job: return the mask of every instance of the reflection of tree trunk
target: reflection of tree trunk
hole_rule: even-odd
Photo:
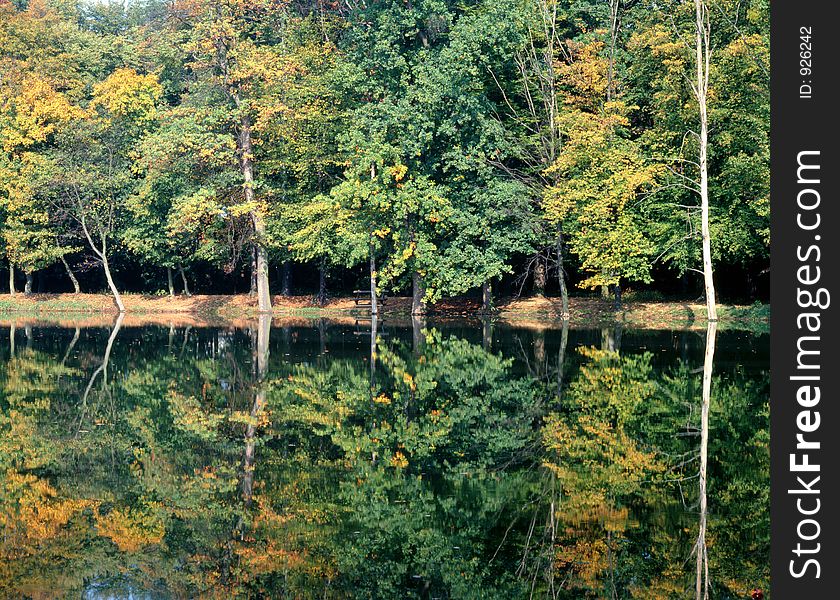
[[[255,375],[255,396],[245,434],[245,448],[243,462],[242,495],[246,507],[251,505],[253,497],[254,473],[254,466],[256,442],[257,423],[265,405],[266,399],[265,380],[268,372],[269,344],[271,317],[267,314],[261,314],[259,318],[254,349],[256,370]]]
[[[319,345],[319,355],[324,356],[326,352],[326,320],[323,318],[318,319]]]
[[[486,316],[481,319],[482,333],[482,345],[483,349],[487,351],[491,351],[492,349],[493,334],[492,329],[492,321],[489,316]]]
[[[376,314],[371,315],[370,346],[370,385],[371,395],[373,395],[375,391],[376,352],[378,321]]]
[[[415,270],[412,274],[412,304],[411,315],[424,315],[426,311],[425,297],[426,291],[423,279],[420,273]]]
[[[700,511],[698,537],[695,549],[696,555],[696,600],[707,600],[709,595],[709,584],[708,559],[706,541],[707,517],[707,473],[710,401],[717,325],[715,321],[710,321],[707,326],[707,331],[704,362],[702,388],[701,430],[699,482],[699,503]]]
[[[187,325],[185,328],[184,334],[181,347],[179,353],[179,358],[183,357],[189,340],[190,332],[191,334],[192,325]]]
[[[412,318],[412,332],[413,336],[412,340],[413,344],[412,346],[414,355],[419,357],[422,353],[426,342],[426,337],[424,331],[426,324],[425,319],[421,316],[414,315]]]
[[[82,402],[83,412],[79,424],[79,431],[81,430],[82,420],[84,417],[84,410],[87,405],[87,400],[90,392],[97,377],[101,374],[103,375],[103,386],[107,387],[108,383],[107,378],[107,370],[113,345],[122,325],[125,316],[122,312],[117,316],[108,340],[106,346],[102,361],[100,365],[94,372],[91,377],[83,395]]]
[[[16,350],[15,348],[16,336],[16,326],[13,321],[10,325],[10,358],[14,358]]]
[[[545,349],[545,330],[539,330],[534,332],[533,337],[533,348],[535,364],[536,374],[539,378],[545,373],[546,352]]]
[[[601,330],[601,350],[605,351],[616,352],[616,344],[615,333],[613,329],[609,327],[603,327]]]
[[[10,263],[9,268],[9,292],[12,297],[16,294],[15,283],[15,272],[14,265]]]
[[[74,335],[66,350],[64,355],[60,364],[63,367],[71,354],[80,336],[80,327],[77,326],[75,329]]]
[[[32,350],[32,343],[33,337],[32,332],[32,328],[31,324],[26,324],[24,328],[25,335],[26,341],[26,350]]]
[[[170,322],[169,330],[168,335],[168,345],[167,343],[168,352],[171,353],[174,340],[175,332],[175,326],[173,322]]]
[[[188,297],[192,296],[189,286],[188,282],[183,265],[179,264],[178,267],[182,281],[183,285],[184,295]]]
[[[166,268],[167,272],[167,280],[168,290],[170,298],[175,298],[175,288],[173,278],[173,273],[171,267],[167,266]]]
[[[569,325],[569,319],[563,319],[562,324],[560,346],[558,354],[557,381],[557,391],[558,407],[561,403],[564,380],[564,372],[565,358],[568,341]]]

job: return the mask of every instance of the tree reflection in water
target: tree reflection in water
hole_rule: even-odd
[[[580,331],[567,326],[516,330],[496,324],[439,324],[419,319],[402,326],[377,319],[350,327],[328,322],[281,323],[276,336],[267,317],[246,328],[125,327],[120,319],[107,329],[30,327],[26,348],[12,342],[23,324],[11,325],[0,368],[0,521],[0,596],[9,597],[88,595],[92,597],[513,598],[743,598],[752,588],[768,589],[768,433],[766,335],[750,341],[763,352],[743,366],[726,359],[748,334],[708,329],[705,349],[694,332]]]

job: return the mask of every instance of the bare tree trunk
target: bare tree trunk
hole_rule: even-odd
[[[486,314],[490,314],[493,309],[493,304],[492,285],[489,279],[482,284],[482,312]]]
[[[251,215],[254,231],[254,249],[256,257],[256,282],[259,312],[272,312],[269,286],[267,253],[264,246],[265,228],[264,216],[259,208],[252,210]],[[253,166],[253,146],[251,134],[251,120],[247,114],[243,114],[240,120],[240,144],[241,160],[240,165],[244,183],[245,202],[252,206],[255,201]],[[238,96],[234,97],[236,104],[241,108]]]
[[[74,293],[79,294],[80,292],[80,286],[78,281],[64,255],[63,254],[60,258],[71,281],[74,289]]]
[[[544,296],[546,287],[546,272],[544,259],[541,253],[536,256],[536,263],[534,267],[533,284],[533,289],[536,296]]]
[[[257,276],[256,253],[256,249],[255,245],[252,249],[251,258],[250,281],[250,285],[248,295],[252,296],[256,295],[257,289]]]
[[[183,285],[184,293],[185,296],[189,297],[192,295],[189,287],[188,282],[183,265],[179,264],[178,268],[179,270]]]
[[[291,262],[288,260],[283,261],[281,271],[281,295],[285,297],[291,296]]]
[[[103,265],[103,267],[108,285],[112,293],[116,307],[120,313],[125,313],[126,309],[124,305],[119,291],[116,286],[112,276],[108,260],[104,251],[103,251],[100,257]]]
[[[696,600],[707,600],[709,596],[708,556],[706,542],[707,518],[707,478],[710,400],[716,337],[717,322],[710,321],[707,326],[707,332],[704,362],[702,388],[701,423],[700,461],[699,476],[699,504],[700,512],[697,543],[695,548],[696,556],[696,581],[695,592]]]
[[[32,295],[33,279],[33,273],[30,271],[25,271],[25,280],[24,295]]]
[[[708,321],[717,321],[717,315],[710,242],[708,172],[707,156],[708,150],[708,127],[707,94],[709,86],[710,49],[710,32],[709,10],[704,0],[695,0],[696,16],[696,72],[697,78],[694,90],[698,102],[700,123],[699,150],[702,248],[703,271]]]
[[[370,281],[370,289],[371,315],[378,315],[378,310],[377,285],[377,276],[375,254],[373,244],[371,244],[369,248],[369,259]]]
[[[175,298],[175,290],[173,278],[172,268],[168,266],[166,267],[167,273],[167,278],[168,290],[170,298]]]
[[[319,289],[316,300],[319,306],[325,306],[327,299],[326,268],[325,261],[322,259],[319,264]]]
[[[412,304],[411,315],[424,315],[426,311],[425,293],[426,293],[424,282],[422,277],[418,271],[414,270],[412,274]]]
[[[14,266],[10,261],[9,270],[9,292],[11,296],[16,296],[15,281],[15,271]]]
[[[556,253],[557,255],[557,271],[558,279],[561,295],[562,319],[569,319],[569,298],[567,284],[565,275],[563,253],[563,235],[562,230],[558,232]]]

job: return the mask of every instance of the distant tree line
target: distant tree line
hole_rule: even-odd
[[[411,291],[415,313],[445,297],[480,292],[488,308],[498,288],[542,294],[551,285],[566,301],[570,290],[599,290],[619,301],[622,288],[650,284],[671,291],[682,278],[696,294],[718,277],[759,278],[769,265],[769,4],[767,0],[467,0],[141,0],[124,3],[68,0],[0,0],[0,225],[13,294],[17,271],[31,292],[37,271],[66,272],[68,286],[79,290],[77,270],[100,268],[118,307],[123,308],[114,263],[156,274],[143,291],[189,292],[193,272],[233,279],[246,272],[261,310],[270,310],[272,293],[291,293],[289,275],[293,267],[318,273],[318,298],[324,299],[328,274],[352,273],[376,294]]]

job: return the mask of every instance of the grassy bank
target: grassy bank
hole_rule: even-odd
[[[616,311],[612,303],[596,298],[572,298],[570,302],[571,324],[578,327],[619,323],[638,328],[705,328],[705,305],[697,303],[660,301],[654,302],[630,301]],[[169,297],[125,294],[123,298],[128,313],[137,320],[147,322],[168,322],[174,319],[201,322],[237,321],[256,315],[256,300],[246,295],[205,295]],[[6,318],[37,317],[49,320],[53,317],[98,318],[116,312],[111,296],[103,294],[20,294],[0,297],[0,314]],[[334,318],[368,316],[367,308],[357,307],[351,298],[333,298],[324,306],[317,306],[309,296],[289,297],[276,296],[273,300],[275,318]],[[494,319],[523,326],[543,324],[560,320],[561,310],[559,298],[530,297],[502,299],[495,306]],[[769,305],[754,304],[745,306],[723,305],[718,308],[721,326],[767,332],[769,326]],[[475,317],[480,315],[480,303],[471,299],[447,299],[430,308],[430,316],[447,317]],[[410,311],[410,299],[401,297],[388,298],[383,307],[383,318],[407,318]]]

